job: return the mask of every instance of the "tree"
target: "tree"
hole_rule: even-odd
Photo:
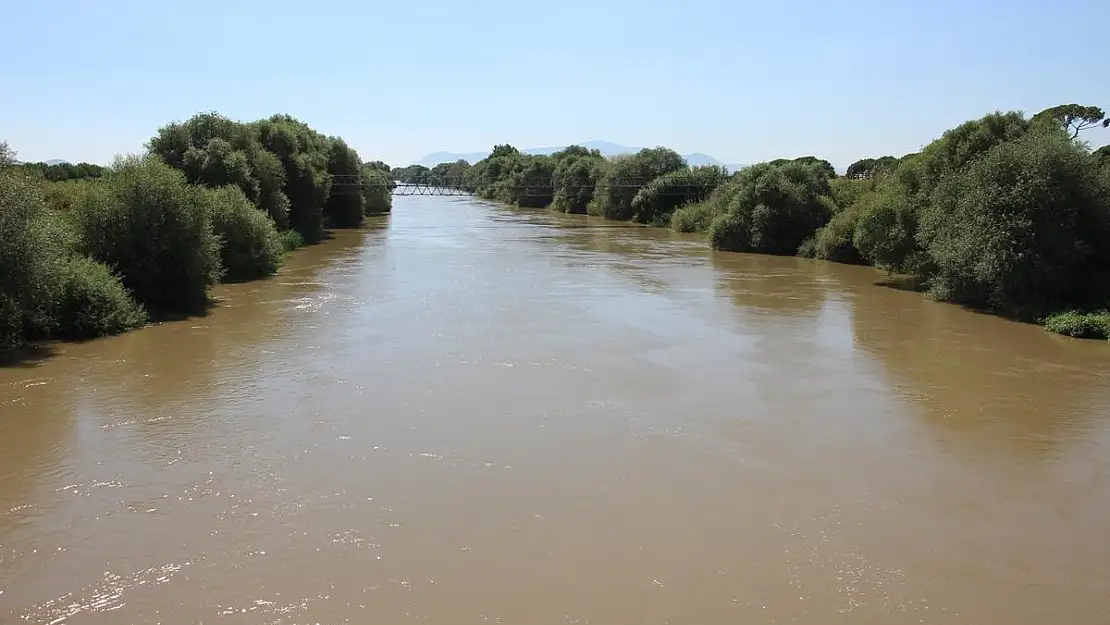
[[[885,156],[878,158],[867,158],[859,160],[849,165],[844,176],[848,178],[863,179],[871,178],[879,174],[893,169],[897,164],[897,159],[892,156]]]
[[[1054,106],[1044,110],[1034,116],[1033,121],[1051,120],[1070,133],[1072,139],[1076,138],[1080,132],[1097,126],[1110,127],[1110,119],[1106,118],[1103,110],[1095,106],[1086,106],[1073,103]]]
[[[1097,167],[1087,153],[1060,133],[1031,133],[1021,139],[997,145],[961,171],[943,180],[933,194],[933,200],[921,214],[918,239],[935,266],[930,279],[933,294],[941,299],[1012,313],[1031,308],[1047,311],[1105,302],[1110,257],[1110,216],[1106,204],[1106,190]]]
[[[499,144],[494,146],[489,158],[516,156],[520,154],[519,150],[510,144]]]
[[[686,168],[688,164],[678,153],[668,148],[644,148],[633,155],[617,157],[612,161],[612,165],[598,181],[590,213],[612,219],[629,220],[633,218],[634,212],[632,201],[641,188],[657,177]]]
[[[723,211],[713,217],[708,229],[709,242],[715,249],[772,254],[796,254],[801,244],[829,221],[836,206],[829,197],[829,179],[823,167],[818,162],[789,161],[780,164],[764,163],[745,168],[725,185],[733,188],[731,197]]]
[[[364,197],[361,187],[363,166],[358,154],[341,139],[335,138],[332,142],[328,152],[327,173],[333,177],[329,196],[324,207],[324,214],[328,217],[330,225],[337,227],[355,227],[361,225],[364,215]]]
[[[15,151],[10,147],[7,141],[0,141],[0,168],[9,166],[15,163],[16,155]]]

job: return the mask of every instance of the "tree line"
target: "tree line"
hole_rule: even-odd
[[[715,250],[803,256],[837,262],[870,265],[902,277],[933,298],[1044,325],[1052,331],[1076,337],[1110,338],[1110,145],[1092,152],[1080,133],[1110,122],[1099,107],[1065,104],[1028,116],[1021,112],[994,112],[956,126],[915,154],[860,159],[839,176],[829,161],[810,156],[759,163],[731,173],[714,166],[690,167],[678,153],[662,146],[612,158],[576,145],[550,155],[527,155],[510,145],[496,145],[489,156],[471,165],[462,161],[426,168],[419,165],[392,170],[397,181],[462,188],[485,198],[527,207],[538,207],[704,233]]]
[[[123,332],[157,318],[200,312],[209,304],[208,290],[218,282],[252,280],[274,274],[290,250],[324,239],[327,228],[359,227],[366,216],[392,210],[390,167],[379,161],[365,162],[342,138],[323,135],[290,115],[277,115],[245,124],[214,113],[200,113],[185,121],[166,124],[149,140],[144,154],[119,158],[111,165],[18,163],[7,142],[0,142],[0,327],[0,350],[43,339],[81,339]]]

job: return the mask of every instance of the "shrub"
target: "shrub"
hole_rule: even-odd
[[[852,237],[852,243],[862,258],[879,268],[896,273],[917,274],[925,271],[925,258],[916,241],[919,205],[910,194],[906,186],[900,182],[893,180],[878,186],[875,191],[863,195],[853,207],[855,215],[855,227]]]
[[[357,152],[340,139],[333,139],[328,152],[327,171],[329,175],[341,177],[331,183],[330,194],[324,206],[324,213],[331,227],[356,227],[362,224],[364,217],[364,198],[361,181],[363,167]]]
[[[592,202],[588,209],[589,213],[611,219],[624,220],[632,219],[634,212],[632,201],[641,188],[657,177],[686,168],[686,162],[678,153],[666,148],[644,148],[632,156],[621,156],[614,158],[604,174],[599,177]]]
[[[364,166],[363,170],[361,191],[364,199],[364,210],[366,215],[382,214],[391,212],[392,204],[392,190],[389,177],[379,169],[369,166]]]
[[[1045,321],[1045,328],[1052,332],[1076,338],[1110,339],[1110,312],[1105,311],[1090,313],[1084,313],[1075,311],[1052,314]]]
[[[26,340],[47,336],[53,327],[52,308],[57,289],[56,271],[58,263],[65,253],[66,239],[58,221],[48,214],[39,190],[31,179],[18,173],[0,172],[0,348],[18,347]]]
[[[826,224],[835,210],[835,205],[827,196],[829,190],[827,173],[820,164],[801,161],[789,161],[779,164],[765,163],[743,169],[729,184],[728,195],[719,196],[719,201],[731,197],[722,210],[734,215],[735,219],[721,220],[720,215],[710,224],[711,242],[716,249],[774,254],[795,254],[803,242],[814,234],[816,230]],[[746,228],[748,232],[741,234],[732,232],[732,228]]]
[[[280,232],[282,247],[285,252],[289,252],[304,246],[304,241],[303,236],[295,230],[290,229]]]
[[[751,247],[750,238],[751,223],[741,214],[736,212],[727,212],[714,216],[707,229],[707,235],[712,248],[723,250],[745,250]]]
[[[1037,132],[994,147],[963,170],[944,179],[934,193],[932,203],[921,213],[918,239],[935,267],[930,278],[933,292],[938,298],[999,311],[1011,312],[1032,307],[1053,310],[1099,301],[1106,296],[1106,276],[1110,267],[1110,210],[1096,164],[1085,151],[1060,133]]]
[[[140,326],[146,321],[146,312],[132,297],[119,279],[107,266],[88,257],[69,257],[60,263],[58,274],[59,286],[55,302],[54,315],[57,322],[56,335],[62,338],[83,339],[115,334]]]
[[[707,201],[691,203],[681,207],[672,214],[669,227],[678,232],[702,232],[708,228],[714,215],[714,202],[707,200]]]
[[[283,190],[286,181],[284,168],[277,156],[262,147],[259,126],[236,122],[214,112],[196,114],[184,123],[173,123],[163,126],[147,145],[151,153],[158,156],[168,164],[184,172],[188,181],[216,188],[231,184],[237,185],[252,202],[266,211],[275,222],[283,226],[287,225],[290,202]]]
[[[536,208],[546,207],[552,203],[554,194],[553,179],[556,162],[552,157],[544,155],[522,155],[519,159],[519,165],[508,179],[506,191],[500,199],[523,207]]]
[[[573,214],[586,214],[588,206],[593,198],[598,180],[607,169],[608,163],[596,150],[591,153],[573,153],[557,159],[557,164],[553,172],[554,192],[552,207],[556,211]]]
[[[856,207],[852,206],[847,209],[837,212],[824,227],[820,228],[813,236],[805,241],[799,250],[799,255],[836,262],[858,264],[864,261],[853,243],[853,239],[859,215]]]
[[[208,191],[214,233],[221,239],[220,255],[224,278],[233,281],[251,280],[271,275],[276,272],[284,258],[283,238],[268,215],[256,208],[237,186],[228,186]]]
[[[91,186],[98,183],[94,180],[69,180],[57,182],[47,182],[41,186],[43,198],[48,208],[54,211],[65,213],[69,212],[76,205]]]
[[[95,185],[81,200],[72,213],[74,223],[80,236],[81,251],[116,269],[123,283],[148,310],[167,313],[196,312],[207,304],[207,290],[220,278],[220,243],[213,230],[207,190],[187,184],[183,174],[153,157],[141,158],[132,157],[117,162],[115,172],[100,185]]]
[[[692,168],[679,170],[656,177],[638,191],[633,198],[631,206],[634,220],[641,223],[661,225],[668,224],[675,210],[681,205],[705,200],[713,190],[728,178],[728,172],[721,166],[700,166]]]

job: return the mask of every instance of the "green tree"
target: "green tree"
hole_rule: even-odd
[[[257,210],[237,186],[230,185],[220,188],[207,190],[207,208],[212,214],[213,231],[220,238],[220,255],[223,280],[238,281],[251,280],[271,275],[277,271],[285,257],[282,239],[272,220],[264,212]]]
[[[641,188],[657,177],[686,168],[686,162],[678,153],[670,149],[661,147],[643,149],[633,155],[616,157],[612,160],[612,164],[599,179],[589,213],[612,219],[625,220],[633,219],[634,211],[632,201]]]
[[[539,208],[548,206],[552,203],[554,195],[553,178],[556,161],[549,156],[541,155],[522,155],[517,158],[518,167],[514,168],[511,175],[506,182],[502,200],[524,207]]]
[[[364,210],[366,215],[377,215],[391,212],[393,181],[379,168],[368,165],[364,167],[361,189],[364,200]]]
[[[585,215],[592,199],[599,179],[607,169],[608,161],[596,150],[588,150],[579,146],[571,146],[564,150],[556,153],[552,157],[556,164],[552,173],[553,185],[552,208],[560,212]]]
[[[631,205],[634,220],[643,223],[661,225],[668,224],[674,211],[682,205],[707,199],[712,192],[730,176],[724,167],[709,165],[674,171],[657,177],[641,188],[633,198]]]
[[[781,164],[765,163],[745,168],[729,184],[735,187],[731,200],[723,212],[714,217],[708,229],[711,244],[717,249],[775,254],[796,254],[802,243],[828,222],[835,210],[835,205],[829,197],[829,179],[821,164],[802,161],[789,161]]]
[[[290,201],[283,189],[286,182],[282,164],[275,155],[262,147],[257,127],[234,121],[215,112],[207,112],[195,115],[185,122],[174,122],[161,127],[147,145],[149,151],[173,167],[184,172],[189,182],[217,188],[230,184],[238,186],[250,201],[265,211],[280,227],[288,227]]]
[[[49,215],[41,196],[33,180],[19,172],[0,172],[0,269],[0,337],[0,349],[17,347],[29,338],[45,337],[53,329],[54,321],[51,314],[52,302],[57,296],[55,274],[57,266],[65,252],[65,245]]]
[[[331,192],[330,178],[327,171],[331,142],[329,138],[317,132],[301,121],[288,115],[279,114],[254,123],[262,146],[277,157],[284,171],[285,181],[284,193],[290,201],[288,224],[300,233],[306,243],[315,243],[323,238],[323,210]]]
[[[80,251],[118,270],[123,283],[148,310],[164,313],[192,313],[203,309],[207,303],[207,291],[221,276],[220,241],[214,232],[206,189],[189,185],[183,173],[156,159],[131,157],[117,162],[114,173],[102,183],[94,186],[83,197],[70,215],[79,235]]]
[[[9,145],[7,141],[0,141],[0,168],[5,168],[13,165],[16,161],[16,153]]]
[[[1056,134],[1032,133],[1017,140],[997,145],[963,170],[943,181],[921,216],[918,238],[936,268],[930,277],[933,294],[942,299],[1010,313],[1031,307],[1048,310],[1105,301],[1110,273],[1110,215],[1107,190],[1090,156],[1066,138]]]
[[[1053,106],[1038,113],[1033,117],[1033,121],[1050,120],[1071,134],[1071,138],[1076,138],[1081,131],[1100,126],[1104,128],[1110,126],[1110,119],[1106,118],[1103,110],[1095,106],[1086,106],[1072,103]]]
[[[333,227],[356,227],[362,224],[365,210],[364,205],[365,200],[362,189],[363,165],[356,151],[351,148],[341,139],[335,138],[330,144],[327,171],[332,178],[330,192],[324,208],[324,213]]]

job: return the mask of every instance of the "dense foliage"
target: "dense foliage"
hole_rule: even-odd
[[[840,262],[865,264],[916,278],[932,297],[1018,318],[1042,320],[1050,330],[1074,336],[1108,336],[1110,300],[1110,146],[1091,152],[1079,138],[1082,131],[1108,125],[1101,108],[1066,103],[1029,117],[1019,112],[994,112],[951,129],[918,153],[862,159],[849,165],[842,178],[828,161],[810,156],[759,163],[730,174],[716,167],[689,167],[676,152],[662,147],[609,159],[576,145],[549,156],[525,155],[511,145],[497,145],[489,157],[445,176],[452,164],[404,168],[399,181],[460,186],[483,197],[526,206],[550,206],[553,210],[662,225],[684,232],[704,232],[714,250],[800,255]]]
[[[111,167],[83,164],[18,163],[7,143],[0,143],[0,268],[0,350],[47,338],[81,339],[117,333],[142,325],[150,315],[158,317],[199,312],[209,303],[209,289],[219,280],[251,280],[274,274],[284,259],[285,252],[322,238],[326,227],[358,226],[366,215],[391,211],[391,167],[379,161],[366,163],[340,138],[323,136],[292,117],[281,115],[250,123],[235,122],[216,113],[201,113],[186,121],[167,124],[148,143],[149,154],[118,159]]]

